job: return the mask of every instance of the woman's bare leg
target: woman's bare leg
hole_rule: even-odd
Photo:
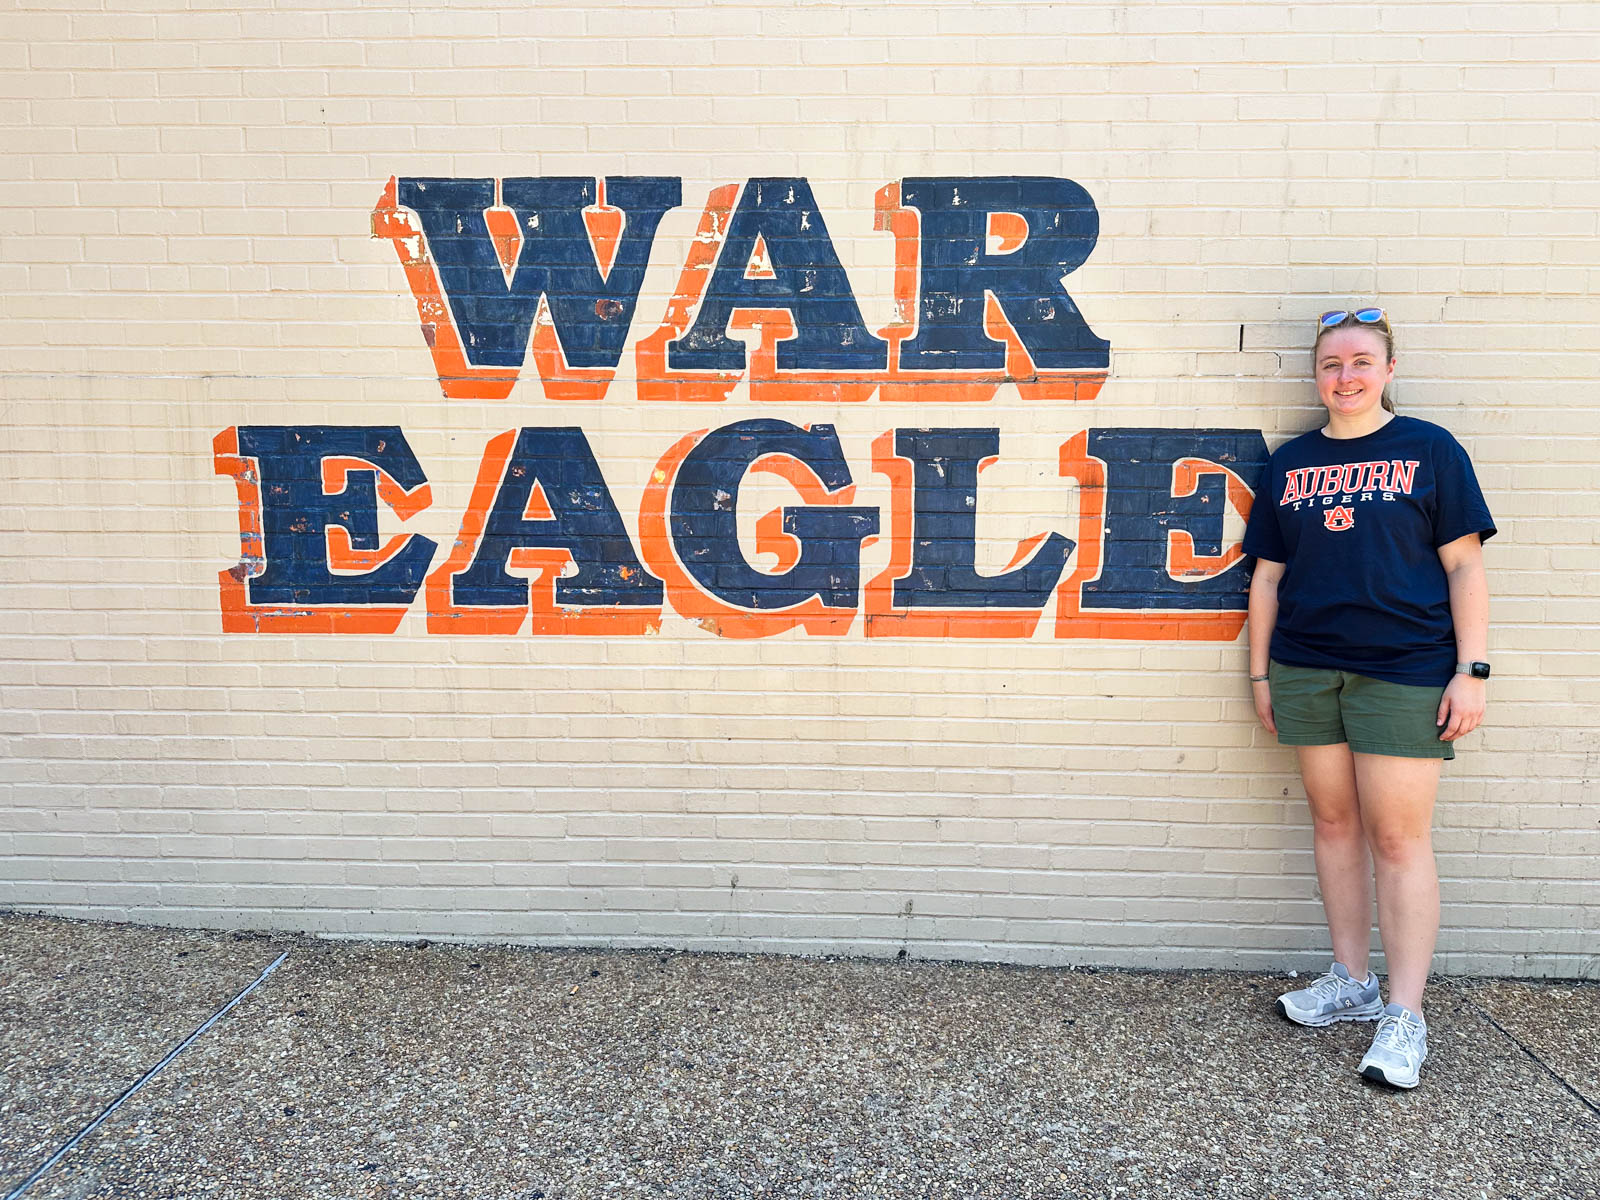
[[[1439,924],[1439,890],[1431,837],[1432,814],[1441,773],[1441,760],[1357,753],[1353,755],[1361,817],[1376,868],[1378,921],[1388,967],[1389,1001],[1420,1013]]]
[[[1315,862],[1335,960],[1343,964],[1357,980],[1366,977],[1372,924],[1371,878],[1372,867],[1364,831],[1354,756],[1346,743],[1296,748],[1313,821]]]

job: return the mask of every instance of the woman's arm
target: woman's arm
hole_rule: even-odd
[[[1480,537],[1474,532],[1439,547],[1438,555],[1447,577],[1451,611],[1458,661],[1466,662],[1487,660],[1488,594]],[[1447,686],[1437,714],[1441,740],[1452,741],[1472,731],[1482,720],[1486,706],[1486,681],[1457,673]]]
[[[1248,603],[1249,671],[1251,677],[1267,675],[1269,666],[1269,648],[1278,613],[1278,589],[1286,564],[1257,558],[1251,582]],[[1269,682],[1252,680],[1251,691],[1258,719],[1269,732],[1277,734],[1272,709]]]

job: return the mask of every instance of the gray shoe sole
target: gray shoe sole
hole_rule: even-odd
[[[1417,1087],[1420,1080],[1420,1062],[1418,1077],[1409,1081],[1390,1079],[1384,1072],[1382,1068],[1376,1065],[1366,1065],[1361,1068],[1360,1073],[1364,1079],[1398,1089],[1407,1090]],[[1421,1061],[1426,1062],[1426,1054]]]
[[[1381,1003],[1375,1001],[1370,1005],[1332,1012],[1320,1018],[1308,1019],[1292,1014],[1281,998],[1275,1002],[1275,1008],[1279,1015],[1292,1022],[1307,1027],[1322,1028],[1340,1022],[1374,1022],[1380,1019],[1383,1011]]]

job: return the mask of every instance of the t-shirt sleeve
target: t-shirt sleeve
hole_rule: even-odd
[[[1254,488],[1255,493],[1242,547],[1246,555],[1281,563],[1287,561],[1288,554],[1278,521],[1277,506],[1274,502],[1273,491],[1274,471],[1270,461],[1262,470]]]
[[[1478,533],[1481,540],[1486,541],[1497,532],[1466,450],[1452,438],[1448,438],[1435,451],[1437,500],[1433,526],[1435,549],[1472,533]]]

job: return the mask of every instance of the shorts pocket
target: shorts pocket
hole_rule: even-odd
[[[1437,712],[1445,688],[1400,684],[1357,675],[1350,677],[1342,695],[1343,720],[1352,748],[1366,752],[1409,757],[1453,759],[1453,748],[1438,737]]]
[[[1341,672],[1292,666],[1272,661],[1269,666],[1269,685],[1279,742],[1285,745],[1317,745],[1336,744],[1346,740],[1346,731],[1342,717],[1340,699]]]

